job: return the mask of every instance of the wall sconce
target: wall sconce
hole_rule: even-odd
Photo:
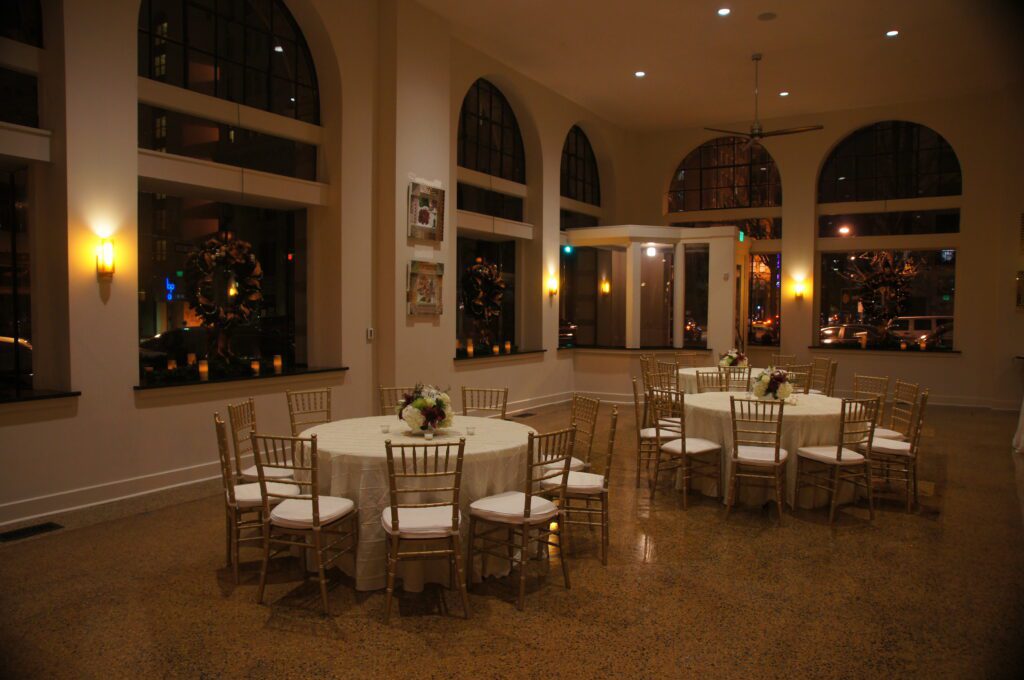
[[[611,290],[611,283],[607,279],[603,279],[600,283],[599,289],[601,293],[605,295],[610,294]]]
[[[97,279],[101,281],[107,281],[112,280],[115,270],[115,261],[113,239],[102,239],[96,250],[96,267]]]
[[[648,246],[646,249],[646,254],[647,256],[652,258],[656,256],[657,254],[657,249],[653,246]]]
[[[549,296],[554,297],[558,293],[559,289],[559,281],[557,277],[553,274],[548,277],[546,286]]]
[[[799,300],[803,300],[805,295],[805,285],[803,281],[799,281],[794,284],[793,290],[795,299]]]

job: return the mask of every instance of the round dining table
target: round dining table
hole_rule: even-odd
[[[794,507],[816,507],[828,503],[827,493],[809,486],[802,489],[800,499],[795,498],[797,459],[797,451],[800,447],[837,444],[843,400],[818,394],[796,394],[789,399],[783,408],[781,446],[789,452],[786,464],[786,487],[787,501]],[[722,478],[716,487],[712,482],[696,487],[703,493],[722,496],[731,466],[733,440],[730,398],[754,398],[749,394],[733,392],[706,392],[684,395],[684,405],[687,437],[703,438],[722,445]],[[774,498],[774,492],[767,486],[757,486],[740,482],[737,504],[759,504]],[[852,499],[852,493],[846,488],[840,490],[840,502]]]
[[[386,536],[381,523],[382,512],[390,503],[385,441],[389,439],[395,444],[426,444],[457,443],[460,436],[466,439],[460,496],[460,504],[463,515],[463,546],[468,538],[468,507],[474,500],[505,491],[522,489],[525,483],[525,462],[529,433],[537,433],[533,428],[519,423],[492,418],[455,416],[452,426],[436,433],[430,443],[421,435],[413,435],[405,423],[393,415],[341,420],[314,426],[304,431],[303,436],[317,435],[319,493],[348,498],[354,502],[359,512],[359,544],[355,560],[343,559],[338,564],[354,578],[356,589],[363,591],[380,589],[386,587]],[[400,561],[398,575],[407,591],[420,591],[425,583],[448,584],[449,570],[447,560]],[[490,560],[489,564],[500,569],[499,560]]]
[[[697,371],[717,371],[718,366],[704,366],[702,367],[689,367],[679,369],[679,383],[682,390],[687,394],[698,394]],[[756,378],[764,369],[755,367],[751,369],[751,379]]]

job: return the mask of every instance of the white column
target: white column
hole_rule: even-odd
[[[680,242],[675,245],[674,254],[673,307],[673,324],[672,335],[673,347],[680,348],[684,347],[685,309],[685,245]]]
[[[734,346],[735,302],[735,257],[734,248],[735,238],[712,238],[709,244],[709,290],[708,347],[720,354]]]
[[[641,272],[643,246],[639,243],[630,243],[627,249],[626,258],[626,325],[625,344],[627,348],[639,348],[641,335],[641,285],[642,281]]]

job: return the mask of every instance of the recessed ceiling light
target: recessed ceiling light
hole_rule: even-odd
[[[899,31],[894,29],[886,32],[886,36],[891,38],[892,37],[896,37],[899,35]]]
[[[638,70],[634,72],[634,76],[637,78],[643,78],[646,76],[646,72],[642,70]]]
[[[728,16],[731,12],[732,11],[728,8],[721,8],[717,10],[717,12],[719,16]]]
[[[274,49],[274,52],[281,53],[285,52],[283,46],[279,45],[275,45],[273,49]]]
[[[788,97],[790,94],[790,92],[788,91],[780,91],[779,94],[780,97]]]

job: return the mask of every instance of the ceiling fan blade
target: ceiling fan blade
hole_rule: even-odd
[[[763,132],[761,136],[765,137],[780,136],[824,129],[823,125],[810,125],[804,126]]]
[[[704,129],[710,131],[718,132],[728,134],[733,136],[750,137],[750,132],[742,132],[723,129],[709,127],[705,127]]]

